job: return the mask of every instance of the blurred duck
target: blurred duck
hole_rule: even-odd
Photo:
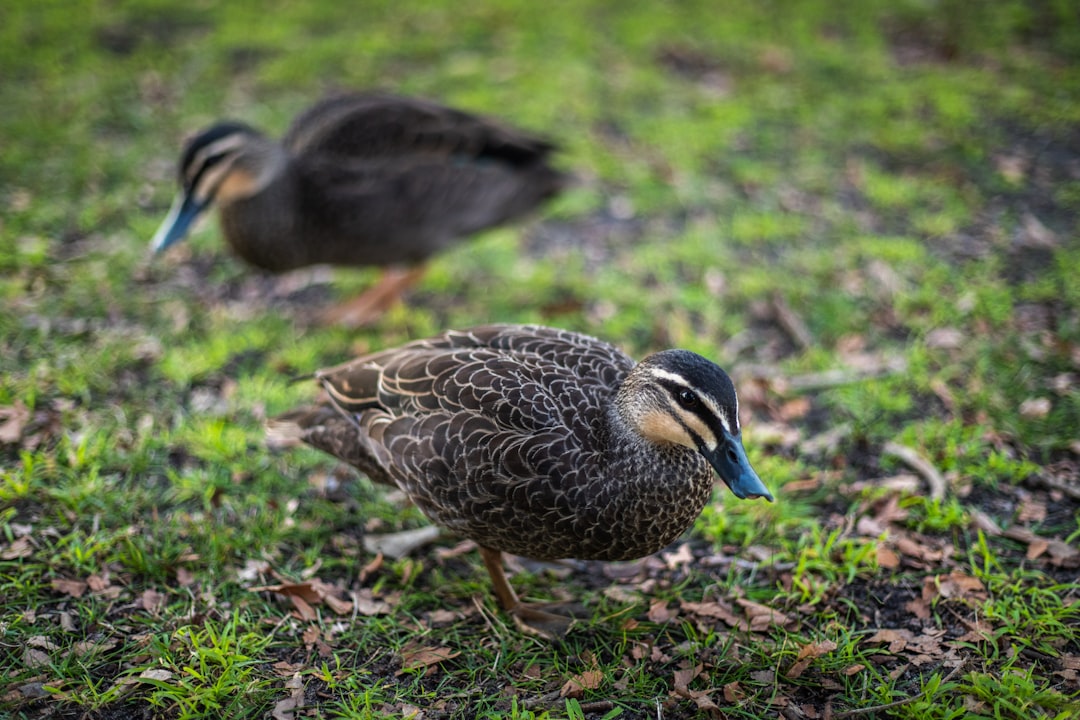
[[[326,393],[320,404],[295,410],[269,423],[270,443],[283,448],[302,441],[356,467],[374,481],[400,488],[432,522],[477,543],[501,605],[524,630],[547,636],[562,635],[570,620],[519,601],[502,568],[502,551],[544,561],[563,558],[630,560],[656,552],[677,539],[694,521],[713,494],[713,470],[738,498],[773,498],[751,466],[742,445],[736,391],[727,373],[706,358],[686,350],[662,350],[637,363],[612,345],[582,334],[538,326],[494,325],[456,331],[363,356],[314,374]]]
[[[318,264],[384,267],[382,278],[359,298],[324,312],[323,321],[359,327],[373,322],[421,276],[423,261],[462,238],[522,217],[559,192],[567,178],[548,164],[554,145],[496,122],[424,100],[377,93],[351,93],[326,98],[298,116],[280,143],[239,122],[220,122],[194,136],[183,148],[179,166],[180,193],[151,243],[157,253],[184,238],[195,220],[214,204],[219,208],[223,235],[234,253],[251,265],[275,273]]]

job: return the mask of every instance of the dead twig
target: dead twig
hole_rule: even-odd
[[[1029,477],[1029,481],[1036,484],[1051,490],[1055,490],[1059,491],[1073,499],[1080,500],[1080,486],[1073,485],[1054,477],[1038,472]]]
[[[908,365],[903,357],[882,357],[877,364],[856,368],[841,368],[797,375],[787,375],[784,370],[772,365],[749,365],[737,367],[733,372],[740,377],[746,377],[768,381],[775,383],[777,392],[783,393],[789,391],[809,392],[858,383],[866,380],[889,376],[905,372]]]
[[[885,444],[882,453],[895,457],[914,470],[925,479],[929,486],[931,500],[942,501],[946,495],[947,483],[944,477],[931,462],[918,453],[914,448],[890,441]]]
[[[813,336],[804,322],[791,308],[778,292],[771,297],[771,309],[776,320],[781,327],[801,350],[808,350],[814,343]]]
[[[832,719],[837,720],[864,715],[872,715],[876,716],[882,712],[888,710],[914,702],[922,698],[927,694],[925,689],[914,695],[904,699],[885,704],[869,707],[855,709],[833,714]],[[966,662],[954,668],[944,679],[939,686],[948,683],[961,669],[965,667]]]

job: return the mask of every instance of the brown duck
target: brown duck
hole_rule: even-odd
[[[180,193],[151,243],[157,253],[185,237],[193,222],[213,204],[219,208],[223,235],[234,253],[252,266],[275,273],[318,264],[386,267],[381,280],[363,295],[324,314],[323,320],[356,326],[371,323],[421,276],[423,261],[460,239],[522,217],[559,192],[567,178],[549,165],[552,144],[490,120],[425,100],[375,93],[353,93],[326,98],[296,118],[280,143],[239,122],[221,122],[199,133],[184,146],[179,166]]]
[[[519,602],[502,570],[502,551],[542,560],[565,558],[627,560],[654,553],[674,541],[694,522],[713,492],[713,468],[738,498],[772,497],[750,465],[742,445],[736,394],[729,376],[712,362],[688,350],[662,350],[637,363],[612,345],[578,333],[537,326],[493,325],[453,332],[366,355],[314,375],[327,393],[321,404],[293,411],[271,422],[271,438],[281,445],[298,439],[360,469],[374,481],[401,488],[431,521],[477,543],[501,604],[522,627],[556,635],[567,629],[567,619]]]

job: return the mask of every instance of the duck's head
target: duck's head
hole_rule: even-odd
[[[275,146],[263,135],[245,124],[234,122],[221,122],[206,129],[196,135],[184,145],[179,166],[180,192],[151,242],[151,250],[156,253],[183,239],[197,219],[214,203],[223,206],[256,193],[268,182],[274,170]]]
[[[633,369],[620,390],[618,403],[621,414],[643,438],[657,445],[681,445],[695,450],[705,457],[733,493],[741,499],[763,497],[771,502],[773,497],[751,466],[742,443],[736,392],[730,377],[718,366],[700,355],[686,350],[666,350],[646,357]]]

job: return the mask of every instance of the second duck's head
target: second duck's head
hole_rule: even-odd
[[[617,402],[619,412],[639,436],[656,445],[679,445],[698,451],[710,464],[733,493],[741,499],[760,497],[773,501],[772,496],[751,466],[742,443],[736,392],[730,377],[716,364],[697,354],[686,350],[666,350],[646,357],[630,373],[620,389]]]
[[[180,192],[151,242],[152,252],[158,252],[183,239],[197,219],[213,204],[223,207],[232,202],[254,195],[267,185],[280,171],[283,160],[283,153],[279,146],[251,127],[239,122],[220,122],[200,132],[187,142],[183,149],[179,166]]]

